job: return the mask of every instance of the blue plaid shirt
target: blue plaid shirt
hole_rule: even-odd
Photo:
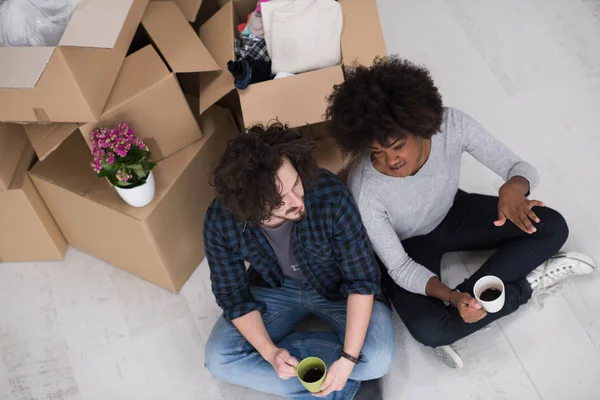
[[[347,188],[330,172],[320,169],[311,188],[305,195],[306,218],[294,224],[292,232],[293,252],[304,277],[316,291],[328,300],[343,300],[350,294],[380,295],[380,273],[370,243],[353,198]],[[275,254],[260,228],[247,223],[239,223],[231,213],[224,209],[218,199],[212,203],[207,212],[204,225],[204,243],[209,264],[213,293],[226,318],[230,320],[240,317],[254,310],[259,310],[262,314],[266,309],[265,304],[254,299],[250,291],[251,285],[281,287],[284,279]],[[244,261],[248,261],[251,267],[247,272]]]

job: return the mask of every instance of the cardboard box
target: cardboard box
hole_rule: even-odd
[[[185,18],[190,22],[195,22],[198,13],[204,0],[150,0],[153,2],[175,2],[185,16]]]
[[[30,125],[24,127],[40,159],[43,160],[76,130],[85,138],[90,150],[92,146],[91,140],[93,131],[99,127],[115,127],[122,122],[129,122],[137,136],[145,141],[152,153],[153,160],[160,160],[176,152],[202,137],[202,132],[173,73],[168,70],[152,46],[148,46],[127,57],[108,100],[105,110],[97,122],[82,125],[72,124]]]
[[[0,47],[0,121],[34,122],[38,123],[61,122],[93,122],[99,117],[109,95],[134,34],[149,0],[86,0],[79,3],[58,46],[54,47]]]
[[[338,174],[346,165],[346,161],[338,147],[330,136],[327,129],[328,122],[322,122],[316,124],[308,125],[296,128],[301,134],[314,142],[316,146],[315,153],[315,158],[318,166],[329,170],[334,173]]]
[[[23,152],[28,144],[27,137],[23,128],[21,125],[0,123],[0,192],[7,190],[11,182],[16,171]]]
[[[344,81],[342,65],[332,67],[300,74],[295,76],[253,84],[244,90],[237,90],[239,97],[244,124],[247,127],[256,123],[264,124],[275,118],[292,126],[299,126],[309,123],[322,122],[326,107],[326,97],[330,95],[334,85]],[[234,89],[233,77],[227,69],[227,61],[235,59],[233,43],[236,33],[235,27],[239,21],[245,20],[247,15],[256,5],[256,0],[233,0],[224,5],[219,11],[200,28],[200,38],[220,67],[222,71],[201,74],[200,87],[200,114]],[[365,65],[371,65],[375,57],[386,55],[386,48],[379,19],[376,0],[339,0],[343,14],[343,28],[341,41],[343,65],[349,66],[356,62]]]
[[[43,161],[36,164],[30,171],[30,175],[69,243],[73,246],[173,292],[177,292],[203,259],[202,228],[205,211],[214,197],[214,190],[209,183],[209,177],[215,161],[221,156],[229,139],[233,137],[236,131],[230,111],[215,106],[201,117],[202,128],[206,136],[158,163],[153,171],[157,185],[155,198],[147,207],[133,208],[124,202],[106,180],[98,179],[90,167],[91,157],[81,136],[76,134],[71,136],[56,150]]]
[[[138,137],[144,140],[152,152],[153,160],[160,160],[176,152],[202,137],[202,132],[190,108],[174,74],[168,70],[158,54],[152,46],[148,46],[126,58],[121,71],[109,98],[104,112],[98,122],[80,126],[79,129],[91,147],[92,132],[98,127],[115,126],[124,121],[129,123]]]
[[[0,191],[0,262],[33,261],[58,260],[63,259],[67,247],[67,243],[42,199],[27,174],[28,169],[34,160],[35,155],[31,146],[27,143],[25,147],[19,154],[19,161],[12,182],[7,191]]]
[[[98,127],[113,127],[122,122],[128,122],[138,137],[144,140],[150,149],[154,160],[161,160],[202,137],[202,132],[196,120],[197,108],[191,111],[174,73],[216,69],[218,67],[174,2],[152,2],[148,6],[143,18],[142,23],[149,35],[148,41],[152,40],[170,66],[169,70],[153,46],[148,45],[128,56],[125,60],[113,87],[103,112],[96,122],[85,124],[54,124],[42,126],[30,125],[26,127],[27,133],[40,159],[44,159],[53,151],[74,131],[78,129],[88,142],[90,149],[92,132]]]

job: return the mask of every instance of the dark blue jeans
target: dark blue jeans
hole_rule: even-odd
[[[308,283],[287,279],[282,288],[252,287],[252,293],[255,299],[266,303],[267,310],[263,317],[266,328],[272,340],[278,347],[286,349],[299,360],[311,356],[315,356],[323,359],[328,367],[339,358],[345,335],[347,301],[330,301],[321,297]],[[296,378],[285,380],[279,378],[270,364],[249,344],[232,323],[221,317],[215,325],[206,346],[206,365],[213,375],[227,382],[288,398],[298,398],[315,399],[300,383]],[[395,352],[394,330],[392,324],[390,306],[375,300],[367,335],[361,354],[361,361],[355,367],[348,382],[342,391],[333,393],[326,398],[349,400],[353,398],[361,381],[380,378],[389,371]],[[331,330],[327,332],[295,332],[296,325],[310,314],[314,314],[327,323]]]
[[[498,197],[458,192],[451,209],[441,224],[429,234],[408,239],[401,244],[412,259],[423,265],[439,277],[442,257],[446,252],[492,249],[498,249],[473,275],[456,287],[459,291],[473,294],[473,286],[478,279],[487,275],[495,275],[505,283],[505,304],[502,310],[496,313],[490,313],[477,323],[469,324],[463,321],[456,308],[447,306],[441,300],[409,292],[397,286],[383,268],[383,284],[397,312],[414,338],[425,345],[433,347],[450,344],[477,331],[492,322],[515,311],[530,299],[532,290],[525,277],[533,270],[559,251],[567,239],[568,227],[563,217],[553,209],[537,207],[533,209],[541,221],[536,225],[537,233],[526,234],[508,220],[503,227],[496,227],[493,223],[498,217]]]

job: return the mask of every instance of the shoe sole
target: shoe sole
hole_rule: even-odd
[[[451,358],[455,365],[455,366],[448,365],[445,361],[441,360],[441,357],[437,355],[436,349],[434,349],[434,353],[442,363],[450,368],[457,370],[461,370],[464,366],[464,362],[463,360],[457,352],[450,346],[447,347],[450,347],[450,351],[445,351],[440,349],[439,352],[443,352],[445,356]]]
[[[568,252],[560,252],[555,255],[551,257],[551,259],[560,258],[567,258],[576,260],[586,264],[592,268],[592,271],[588,272],[591,273],[597,269],[597,265],[594,259],[582,253],[574,252],[566,251]],[[574,274],[577,275],[583,275],[581,274]]]

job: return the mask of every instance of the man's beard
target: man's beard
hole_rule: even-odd
[[[296,207],[296,208],[288,210],[283,218],[288,220],[295,221],[299,221],[303,220],[306,216],[306,209],[304,204],[300,207]],[[303,212],[296,214],[295,215],[296,211],[301,207],[302,211]]]
[[[303,210],[301,213],[293,217],[286,216],[285,219],[293,221],[301,221],[305,219],[307,215],[306,210]]]

